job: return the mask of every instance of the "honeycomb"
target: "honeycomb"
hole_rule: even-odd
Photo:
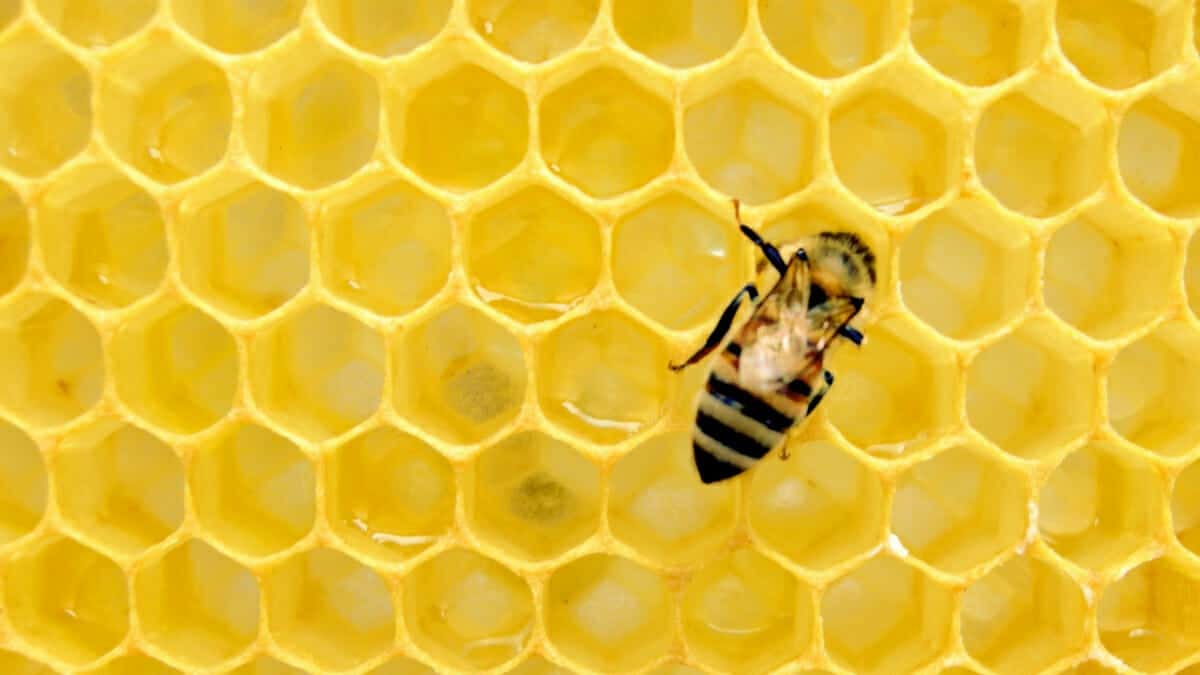
[[[1178,0],[0,0],[0,448],[0,673],[29,674],[548,673],[1200,674],[1200,29],[1200,11]],[[736,229],[729,198],[741,198],[748,223],[779,243],[822,229],[857,232],[877,252],[880,282],[864,347],[833,354],[837,385],[788,447],[736,481],[702,486],[693,469],[688,439],[702,368],[671,374],[666,364],[692,352],[754,268],[756,254]]]

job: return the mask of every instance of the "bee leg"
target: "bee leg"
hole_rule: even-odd
[[[787,266],[778,250],[771,244],[767,242],[756,232],[747,225],[741,222],[740,209],[740,201],[737,199],[732,199],[735,212],[735,219],[738,223],[742,233],[762,250],[763,254],[780,275],[784,273]]]
[[[843,326],[838,330],[838,334],[847,339],[856,346],[861,346],[863,342],[864,338],[861,332],[848,326]]]
[[[811,415],[826,395],[829,390],[832,386],[835,380],[834,375],[828,371],[823,371],[823,376],[826,384],[810,399],[805,416]]]
[[[779,457],[781,461],[786,461],[790,456],[790,452],[786,440],[781,449]]]
[[[771,244],[765,241],[761,236],[748,226],[744,224],[739,224],[740,229],[744,235],[761,248],[764,255],[778,273],[782,274],[786,271],[787,266],[778,250]]]
[[[754,302],[758,297],[758,291],[753,283],[748,283],[739,291],[721,314],[713,330],[698,351],[681,364],[670,363],[669,368],[673,371],[678,371],[701,360],[716,348],[728,333],[734,319],[744,297],[748,296]]]

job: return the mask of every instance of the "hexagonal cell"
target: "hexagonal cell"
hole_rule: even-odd
[[[920,571],[890,556],[880,556],[872,559],[828,587],[821,600],[826,650],[839,666],[863,674],[913,672],[939,655],[950,643],[954,599],[949,591]]]
[[[745,281],[741,257],[734,253],[746,243],[736,231],[731,211],[720,217],[682,194],[670,193],[646,204],[621,218],[615,225],[612,248],[613,282],[619,292],[629,303],[652,319],[672,329],[687,329],[712,322]]]
[[[903,69],[855,91],[835,105],[830,122],[830,146],[834,167],[841,183],[862,200],[878,211],[892,216],[908,213],[938,199],[958,179],[961,139],[944,121],[952,119],[945,107],[952,104],[936,82],[919,82],[927,77],[918,71]],[[913,83],[902,90],[893,91],[892,78]],[[893,159],[883,166],[877,161],[882,155]]]
[[[1038,507],[1038,527],[1045,541],[1063,556],[1085,567],[1100,568],[1120,564],[1155,538],[1160,529],[1165,502],[1164,490],[1155,467],[1111,442],[1093,442],[1064,458],[1042,487]]]
[[[664,172],[669,166],[674,150],[674,123],[669,105],[658,94],[647,91],[619,70],[601,66],[552,91],[541,103],[539,132],[542,154],[550,169],[592,196],[607,198],[638,188]]]
[[[407,575],[404,593],[404,615],[407,627],[416,643],[442,661],[458,668],[481,670],[496,667],[514,658],[524,650],[534,625],[534,611],[531,591],[525,581],[499,563],[468,549],[453,549],[427,561]]]
[[[269,657],[261,656],[249,662],[230,672],[229,675],[303,675],[303,671]]]
[[[292,197],[243,176],[226,176],[198,191],[191,192],[181,203],[178,229],[181,277],[186,285],[217,309],[240,319],[254,318],[278,308],[306,285],[309,274],[308,249],[308,229],[303,209]]]
[[[177,547],[139,570],[133,584],[140,626],[147,640],[176,659],[194,668],[210,668],[237,656],[253,643],[258,633],[260,612],[258,583],[254,574],[221,554],[203,541],[192,540]]]
[[[468,270],[476,292],[483,301],[521,321],[534,322],[557,317],[579,303],[598,283],[602,265],[602,237],[599,225],[593,216],[543,186],[526,188],[483,211],[470,220],[468,235]]]
[[[28,658],[17,653],[4,650],[0,650],[0,672],[9,673],[13,675],[53,675],[57,672],[46,665]]]
[[[325,440],[345,432],[375,413],[381,403],[384,378],[385,347],[381,336],[349,315],[323,305],[314,305],[289,315],[286,320],[254,338],[250,355],[250,388],[256,404],[276,422],[312,441]]]
[[[1099,188],[1104,170],[1108,131],[1108,112],[1099,100],[1064,76],[1041,76],[1027,82],[1018,90],[990,103],[980,114],[974,148],[975,162],[981,183],[1005,207],[1025,215],[1042,218],[1057,215],[1087,197]]]
[[[60,441],[52,462],[57,498],[62,514],[78,535],[120,555],[133,556],[163,540],[180,526],[184,518],[184,467],[175,451],[155,436],[115,419],[107,419],[69,435]]]
[[[112,660],[100,667],[86,671],[87,675],[182,675],[181,672],[151,657],[136,653],[131,653]]]
[[[137,32],[149,21],[156,8],[156,0],[36,0],[37,12],[64,37],[82,47],[105,47]]]
[[[1091,354],[1047,320],[1035,318],[977,354],[968,366],[966,388],[966,412],[972,426],[1002,449],[1019,457],[1037,459],[1054,452],[1091,428],[1095,383],[1093,360]]]
[[[395,89],[397,96],[391,99],[392,140],[403,162],[428,181],[446,189],[464,191],[481,188],[501,178],[520,163],[529,145],[529,105],[522,91],[478,65],[464,63],[411,91],[408,84]]]
[[[613,535],[642,555],[669,564],[685,564],[705,559],[727,541],[734,527],[735,493],[732,481],[706,485],[697,480],[690,433],[672,432],[651,437],[620,458],[612,468],[609,481],[608,520]]]
[[[397,656],[386,663],[369,671],[369,675],[435,675],[436,671],[420,662],[413,659],[401,656]]]
[[[13,630],[32,646],[60,661],[76,667],[91,663],[116,647],[124,638],[129,626],[129,603],[125,575],[117,565],[106,557],[70,539],[54,539],[19,551],[9,560],[4,574],[6,611]]]
[[[323,285],[347,301],[386,315],[400,314],[420,306],[444,286],[450,273],[451,227],[445,207],[404,181],[384,179],[355,182],[348,192],[342,192],[322,205],[319,218],[320,259]]]
[[[1131,667],[1144,672],[1167,671],[1172,665],[1200,650],[1200,619],[1195,611],[1194,600],[1200,592],[1200,580],[1191,569],[1176,561],[1162,558],[1140,564],[1103,590],[1097,609],[1097,622],[1101,642],[1109,652]]]
[[[237,346],[233,338],[221,324],[202,312],[188,305],[171,302],[158,305],[120,325],[110,345],[118,395],[137,414],[152,423],[178,433],[193,433],[208,427],[227,415],[232,407],[239,377]]]
[[[493,46],[522,61],[537,63],[550,59],[574,47],[582,40],[594,23],[598,12],[599,0],[524,0],[515,3],[510,0],[474,0],[469,5],[470,19],[476,31]]]
[[[1172,522],[1176,536],[1181,544],[1200,557],[1200,462],[1195,462],[1186,468],[1176,477],[1171,504]]]
[[[896,0],[801,0],[789,2],[774,2],[770,0],[759,0],[759,14],[763,29],[772,46],[794,65],[818,77],[831,78],[849,74],[874,62],[896,44],[901,34],[906,12]]]
[[[769,671],[794,657],[807,645],[813,624],[813,609],[808,598],[788,571],[756,551],[742,549],[709,563],[689,580],[681,599],[683,633],[691,654],[701,663],[722,672],[756,673]]]
[[[837,381],[823,404],[831,420],[848,440],[870,452],[888,456],[895,456],[910,452],[956,422],[956,363],[954,354],[932,341],[908,317],[899,316],[884,319],[870,328],[867,340],[860,349],[846,349],[835,352],[827,362],[828,369],[836,375]],[[871,415],[862,415],[863,410],[871,410]]]
[[[905,238],[900,248],[900,280],[904,303],[916,316],[942,334],[955,339],[975,339],[1000,328],[1024,311],[1028,300],[1032,254],[1029,236],[1019,220],[993,208],[981,200],[968,198],[959,200],[921,221]]]
[[[123,307],[153,292],[162,283],[168,258],[162,214],[159,205],[149,194],[107,165],[93,164],[71,170],[48,188],[38,206],[38,238],[47,272],[75,295],[102,307]]]
[[[1010,560],[973,583],[964,593],[962,609],[962,633],[964,645],[970,654],[994,673],[1017,674],[1040,672],[1064,657],[1083,649],[1089,639],[1085,632],[1085,620],[1090,612],[1080,588],[1070,577],[1046,562],[1022,556]]]
[[[614,26],[622,40],[634,49],[666,65],[681,68],[695,66],[715,59],[726,53],[737,41],[746,26],[747,0],[694,1],[688,0],[664,3],[647,3],[636,0],[615,0],[612,9]]]
[[[704,180],[710,185],[726,194],[735,195],[748,204],[759,204],[776,200],[803,189],[812,178],[815,152],[815,125],[810,109],[794,97],[783,98],[753,80],[742,80],[689,107],[684,114],[684,140],[688,156]]]
[[[218,162],[225,154],[232,123],[232,102],[229,84],[221,69],[200,57],[176,40],[166,36],[157,36],[106,66],[99,93],[106,104],[101,108],[100,124],[108,144],[122,160],[148,177],[161,183],[173,183],[204,172]]]
[[[478,310],[464,305],[455,305],[405,331],[393,352],[395,372],[403,375],[395,380],[394,403],[398,411],[424,428],[451,442],[466,444],[475,443],[498,431],[516,417],[523,403],[527,377],[524,356],[519,342],[508,330]]]
[[[1029,498],[1024,476],[1009,469],[977,448],[961,446],[944,451],[932,458],[909,468],[898,481],[892,507],[892,529],[911,553],[934,566],[954,574],[960,574],[1013,548],[1022,538],[1027,527]]]
[[[312,527],[315,515],[315,475],[312,463],[296,446],[283,437],[256,425],[240,423],[194,451],[189,476],[193,503],[198,520],[209,536],[240,553],[253,556],[268,555],[287,548],[306,535]]]
[[[91,322],[67,303],[50,295],[36,293],[26,295],[0,310],[0,371],[7,374],[0,382],[0,406],[29,426],[38,427],[60,425],[84,413],[100,399],[105,375],[99,335]]]
[[[341,553],[328,549],[315,549],[292,558],[269,572],[264,582],[267,599],[267,618],[271,633],[280,647],[323,670],[348,670],[382,654],[391,647],[395,636],[395,613],[388,585],[376,572]]]
[[[1124,348],[1110,365],[1107,384],[1108,412],[1109,421],[1117,432],[1130,441],[1163,455],[1177,456],[1191,451],[1200,440],[1200,392],[1195,385],[1200,377],[1200,335],[1184,322],[1164,325],[1149,335]]]
[[[1173,283],[1178,283],[1171,260],[1175,257],[1174,242],[1170,233],[1162,226],[1139,217],[1130,209],[1121,205],[1105,204],[1092,209],[1088,213],[1055,231],[1046,252],[1044,279],[1046,303],[1058,316],[1089,335],[1101,339],[1118,337],[1148,323],[1164,310]]]
[[[944,74],[964,84],[975,86],[986,86],[995,84],[1026,68],[1043,50],[1047,37],[1042,14],[1037,6],[1018,0],[915,0],[911,28],[914,47],[927,62]]]
[[[8,184],[0,182],[0,298],[18,286],[25,275],[30,255],[31,241],[29,218],[22,200]]]
[[[844,450],[826,441],[815,441],[795,445],[788,461],[755,473],[749,489],[747,506],[750,528],[765,544],[807,568],[826,569],[866,552],[881,542],[884,536],[884,490],[877,475]]]
[[[241,0],[215,0],[199,3],[188,0],[171,0],[171,11],[173,19],[185,30],[197,39],[216,49],[229,53],[244,53],[264,48],[295,28],[299,22],[305,0],[276,0],[266,3],[248,3]]]
[[[23,29],[0,40],[0,71],[6,74],[0,88],[0,165],[23,176],[40,177],[65,162],[84,148],[91,134],[92,115],[91,102],[92,85],[88,73],[75,59],[61,51],[32,29]]]
[[[666,352],[658,336],[623,314],[612,310],[600,310],[559,326],[538,345],[536,374],[538,378],[537,392],[543,412],[554,423],[598,443],[618,442],[654,424],[664,412],[669,388]]]
[[[282,180],[301,188],[317,189],[342,180],[359,170],[373,155],[377,140],[380,104],[378,86],[373,76],[311,38],[306,38],[271,56],[256,67],[248,85],[244,135],[247,149],[258,166]]]
[[[326,493],[328,517],[336,533],[350,545],[389,562],[400,562],[426,549],[448,531],[454,518],[456,483],[453,469],[447,459],[421,440],[390,427],[376,428],[337,447],[331,462],[326,464]]]
[[[323,23],[336,35],[354,48],[382,57],[388,57],[410,51],[424,44],[440,32],[449,15],[451,0],[421,0],[417,2],[394,3],[387,0],[317,0],[316,5]]]
[[[1191,188],[1200,177],[1200,105],[1196,104],[1198,89],[1193,83],[1185,82],[1159,89],[1135,102],[1127,109],[1120,122],[1116,152],[1122,179],[1125,185],[1139,200],[1166,216],[1178,218],[1190,218],[1200,214],[1200,199]]]
[[[1187,3],[1176,0],[1120,0],[1108,4],[1102,9],[1088,0],[1063,0],[1057,3],[1057,31],[1063,52],[1085,77],[1102,86],[1115,89],[1132,86],[1152,77],[1173,65],[1183,56],[1186,42]]]
[[[465,476],[465,510],[470,523],[480,537],[516,556],[536,560],[552,558],[586,540],[599,526],[600,498],[600,474],[595,464],[570,446],[539,431],[524,431],[511,436],[481,452],[468,467]]]
[[[0,419],[0,494],[5,495],[0,502],[0,546],[5,545],[31,532],[41,520],[47,504],[47,471],[39,448],[29,436],[18,428]]]
[[[597,670],[628,670],[643,666],[666,653],[672,639],[670,628],[671,598],[665,583],[658,575],[624,558],[608,554],[593,554],[573,561],[555,570],[547,583],[543,621],[549,639],[562,654],[582,666]]]

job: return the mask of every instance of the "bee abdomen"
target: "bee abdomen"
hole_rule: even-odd
[[[709,378],[706,389],[701,396],[693,434],[693,446],[696,464],[703,482],[710,483],[726,479],[739,474],[752,466],[782,441],[788,428],[793,424],[794,418],[713,373]]]
[[[794,417],[778,409],[735,384],[726,381],[715,374],[710,376],[706,388],[706,394],[722,404],[740,412],[768,429],[778,432],[786,431],[794,422]]]

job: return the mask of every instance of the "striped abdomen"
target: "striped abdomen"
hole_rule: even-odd
[[[737,365],[740,347],[732,341],[716,359],[700,398],[693,434],[693,446],[696,465],[703,483],[712,483],[736,476],[752,466],[781,442],[789,429],[809,412],[814,383],[819,381],[822,368],[820,362],[813,362],[783,390],[765,395],[748,392],[738,384]]]

